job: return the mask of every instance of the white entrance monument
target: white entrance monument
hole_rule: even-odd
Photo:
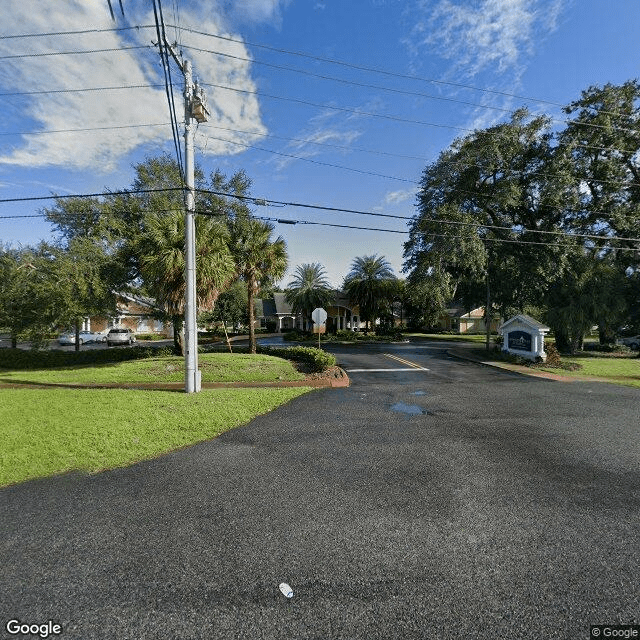
[[[546,361],[546,354],[544,350],[544,337],[550,328],[544,325],[533,318],[525,314],[519,314],[505,322],[499,327],[499,332],[503,337],[503,343],[502,350],[509,353],[533,360],[541,358],[543,362]]]

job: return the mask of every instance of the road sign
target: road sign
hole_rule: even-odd
[[[324,324],[327,318],[327,312],[322,308],[315,308],[312,313],[312,319],[315,324],[319,325]]]

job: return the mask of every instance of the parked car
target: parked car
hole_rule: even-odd
[[[85,331],[81,331],[79,334],[79,343],[80,345],[93,342],[106,342],[106,335],[101,333]],[[75,345],[76,336],[74,331],[61,334],[58,338],[59,345]]]
[[[127,344],[131,345],[136,342],[136,338],[134,334],[130,329],[126,328],[113,328],[107,333],[106,339],[108,346],[112,346],[118,344]]]
[[[628,346],[633,350],[639,350],[640,346],[640,335],[635,336],[619,338],[615,343]]]

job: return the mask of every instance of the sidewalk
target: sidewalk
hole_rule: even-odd
[[[536,370],[526,366],[495,360],[491,358],[492,353],[488,351],[486,359],[481,358],[470,351],[476,347],[457,346],[446,351],[451,356],[459,359],[497,368],[532,377],[541,378],[562,382],[572,382],[581,379],[576,377],[571,377],[543,371]]]

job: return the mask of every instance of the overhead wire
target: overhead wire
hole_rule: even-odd
[[[409,96],[456,103],[474,107],[498,111],[505,113],[512,113],[513,109],[500,107],[462,100],[445,96],[440,96],[379,85],[370,84],[316,73],[303,69],[270,63],[252,58],[237,56],[228,53],[200,48],[190,45],[184,45],[185,49],[212,54],[227,58],[300,74],[316,78],[358,87],[379,90]],[[607,125],[603,125],[581,121],[572,121],[575,123],[592,128],[623,131],[628,132],[633,131],[627,128]],[[570,120],[565,119],[549,118],[553,122],[568,124]]]
[[[157,4],[160,5],[160,0],[153,0],[153,8],[156,27],[156,32],[158,41],[157,45],[159,50],[164,75],[165,85],[165,91],[168,103],[172,132],[172,136],[181,178],[184,183],[182,155],[179,141],[179,137],[173,92],[173,86],[171,80],[169,55],[166,49],[166,39],[158,14]]]

